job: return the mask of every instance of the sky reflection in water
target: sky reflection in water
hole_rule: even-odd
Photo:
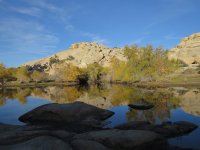
[[[112,86],[107,84],[107,86],[101,87],[94,86],[85,88],[81,87],[54,87],[36,88],[32,88],[1,90],[0,95],[0,122],[4,123],[13,124],[24,124],[18,121],[18,117],[23,114],[32,109],[38,106],[49,103],[67,103],[75,101],[81,101],[101,108],[108,109],[115,112],[115,115],[105,121],[110,124],[106,126],[111,127],[125,122],[134,120],[149,121],[154,124],[158,124],[164,121],[178,121],[183,120],[192,122],[200,126],[200,88],[176,88],[154,89],[141,89],[132,87],[117,85]],[[200,140],[200,128],[199,128],[188,135],[177,138],[171,139],[168,141],[172,144],[187,147],[200,148],[199,138]],[[126,105],[130,103],[136,102],[142,99],[142,98],[149,102],[153,103],[156,106],[152,109],[148,110],[137,110],[131,109]]]

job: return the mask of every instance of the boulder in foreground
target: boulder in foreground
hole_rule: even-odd
[[[84,102],[73,102],[75,103],[63,104],[55,104],[57,103],[43,105],[34,109],[20,117],[19,120],[26,123],[35,123],[48,124],[52,123],[61,124],[76,124],[92,126],[103,126],[102,121],[110,117],[114,114],[114,112],[107,110],[101,109],[97,107],[83,103]]]
[[[39,137],[38,137],[25,141],[21,143],[16,143],[12,145],[0,145],[0,149],[3,150],[72,150],[72,149],[69,144],[68,144],[57,138],[50,136],[41,136]]]

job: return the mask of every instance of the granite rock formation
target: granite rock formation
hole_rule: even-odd
[[[180,44],[179,44],[174,48],[171,49],[168,54],[168,58],[171,59],[180,60],[189,65],[190,64],[195,64],[200,63],[200,33],[196,33],[194,34],[193,34],[188,37],[183,38]]]

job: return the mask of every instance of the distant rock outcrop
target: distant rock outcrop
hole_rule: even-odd
[[[182,61],[187,64],[194,64],[199,63],[200,65],[200,33],[196,33],[188,37],[183,38],[180,44],[179,44],[174,48],[171,49],[168,54],[169,59],[177,59]]]
[[[38,60],[26,63],[22,66],[29,66],[30,69],[35,69],[33,68],[39,69],[43,68],[45,70],[49,72],[51,72],[52,68],[56,68],[55,67],[56,62],[62,62],[58,65],[63,65],[63,66],[68,63],[70,63],[81,68],[85,67],[89,64],[96,63],[98,63],[103,66],[109,66],[112,58],[115,57],[120,60],[125,61],[126,61],[126,57],[124,55],[124,49],[122,48],[109,48],[100,44],[92,42],[80,42],[82,43],[78,43],[72,44],[70,48],[66,50],[59,52],[52,56],[48,57]]]

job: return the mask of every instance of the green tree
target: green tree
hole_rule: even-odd
[[[11,79],[11,74],[6,67],[2,64],[0,64],[0,82],[2,86],[4,85],[7,80],[9,80],[10,77]]]
[[[111,76],[111,81],[121,80],[124,81],[132,80],[133,76],[133,73],[132,75],[128,67],[127,62],[121,61],[114,57],[115,58],[112,58],[110,66],[109,73]]]
[[[134,46],[126,46],[124,49],[124,54],[128,61],[124,62],[118,60],[118,59],[114,58],[112,59],[110,68],[111,72],[112,80],[132,81],[153,80],[170,73],[176,70],[178,67],[177,63],[174,61],[168,60],[167,56],[167,52],[161,47],[157,48],[153,48],[153,46],[149,45],[148,45],[144,47],[139,47],[136,45],[132,45]]]
[[[56,54],[55,56],[50,58],[49,61],[50,66],[51,68],[53,63],[54,64],[60,62],[59,58]]]
[[[20,82],[26,82],[30,81],[31,77],[30,79],[30,73],[24,65],[23,67],[21,67],[17,68],[17,70],[15,76]]]
[[[34,81],[43,81],[47,79],[48,77],[46,73],[45,72],[41,72],[35,70],[35,72],[34,70],[32,74],[31,75],[31,79]]]
[[[87,67],[83,69],[84,74],[87,74],[89,76],[89,80],[92,82],[95,82],[93,83],[100,81],[98,80],[102,80],[100,79],[102,74],[106,73],[106,69],[101,66],[101,65],[97,63],[94,63],[92,64],[87,65]]]
[[[62,67],[57,69],[55,72],[55,74],[53,78],[58,81],[76,81],[78,76],[81,74],[82,74],[82,70],[78,67],[73,65],[70,63],[66,64],[66,65]]]

